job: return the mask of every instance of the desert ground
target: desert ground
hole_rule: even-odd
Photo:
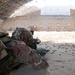
[[[34,38],[38,38],[37,37],[41,40],[41,43],[37,45],[39,46],[36,47],[41,48],[39,47],[47,49],[50,51],[45,55],[45,57],[49,64],[49,68],[48,66],[47,70],[38,70],[31,68],[33,67],[27,66],[23,66],[16,70],[11,72],[9,75],[75,75],[75,33],[74,31],[70,32],[65,31],[67,32],[61,31],[63,32],[51,31],[35,31],[34,34]]]

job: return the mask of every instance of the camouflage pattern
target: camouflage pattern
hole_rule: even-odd
[[[0,40],[5,44],[12,41],[13,39],[12,38],[7,36],[8,37],[1,37]]]
[[[4,37],[8,35],[8,33],[4,32],[0,32],[0,37]]]
[[[24,28],[16,28],[16,29],[12,34],[12,38],[15,38],[13,39],[24,41],[27,45],[31,45],[31,44],[33,40],[33,36],[31,32]]]
[[[8,34],[3,32],[0,32],[0,71],[0,75],[3,75],[1,73],[4,73],[7,69],[7,71],[12,68],[12,67],[18,65],[15,63],[19,63],[17,64],[22,63],[23,63],[27,65],[31,65],[35,68],[40,69],[44,69],[48,68],[49,65],[45,59],[37,53],[37,51],[29,47],[33,42],[34,40],[33,41],[33,36],[31,32],[24,28],[15,28],[17,29],[13,32],[12,37],[8,37]],[[37,44],[39,43],[38,41]],[[6,52],[6,56],[5,54]],[[36,41],[35,42],[36,44]]]
[[[4,52],[3,51],[4,49],[6,49],[6,46],[3,44],[3,42],[0,40],[0,61],[2,56],[3,57],[3,54]],[[4,56],[6,56],[4,55]],[[3,52],[3,53],[2,52]]]
[[[49,67],[48,66],[48,64],[46,60],[42,59],[42,57],[41,56],[37,54],[36,50],[34,50],[32,49],[23,42],[21,41],[13,40],[12,42],[7,45],[7,47],[9,47],[12,51],[13,49],[13,53],[15,57],[14,62],[18,62],[26,64],[30,64],[36,68],[40,69],[45,68]]]

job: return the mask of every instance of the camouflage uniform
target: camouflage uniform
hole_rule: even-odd
[[[1,55],[2,49],[3,51],[6,47],[0,39],[0,61],[1,59]]]
[[[14,62],[18,62],[26,64],[30,64],[35,67],[40,69],[45,68],[49,67],[48,66],[48,64],[46,60],[42,59],[43,58],[39,55],[38,55],[36,51],[32,49],[23,42],[21,41],[14,40],[8,44],[7,47],[11,49],[12,50],[15,57]]]
[[[27,45],[31,45],[31,44],[33,40],[33,36],[31,32],[24,28],[16,28],[16,29],[12,34],[12,36],[14,39],[24,41]]]

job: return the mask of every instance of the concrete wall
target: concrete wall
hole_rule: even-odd
[[[75,10],[74,9],[70,9],[70,14],[71,16],[75,16]]]
[[[21,27],[28,28],[27,22],[31,20],[30,19],[34,18],[40,15],[40,9],[39,11],[35,11],[33,14],[33,12],[24,16],[19,17],[21,16],[10,18],[6,20],[2,23],[2,27],[4,31],[9,30],[13,30],[17,27]]]
[[[56,25],[59,24],[60,25],[60,29],[59,30],[61,31],[66,30],[66,25],[71,24],[71,26],[72,26],[70,30],[75,30],[75,17],[71,16],[67,16],[61,15],[63,16],[59,15],[60,16],[56,15],[58,16],[52,16],[46,15],[48,16],[38,15],[31,15],[27,16],[17,17],[9,19],[4,22],[3,23],[2,25],[4,30],[13,30],[17,27],[21,27],[28,28],[29,26],[33,26],[37,27],[38,30],[44,30],[48,30],[48,25],[51,24],[52,25],[52,29],[50,30],[56,30]],[[39,28],[41,26],[43,27],[40,29]]]

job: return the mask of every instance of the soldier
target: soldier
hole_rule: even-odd
[[[14,57],[14,62],[24,63],[25,64],[29,64],[38,69],[45,69],[49,66],[46,60],[42,58],[38,53],[37,55],[37,51],[32,49],[28,46],[22,41],[13,40],[12,42],[11,40],[11,42],[7,44],[7,46],[11,51],[12,49],[15,59]]]

